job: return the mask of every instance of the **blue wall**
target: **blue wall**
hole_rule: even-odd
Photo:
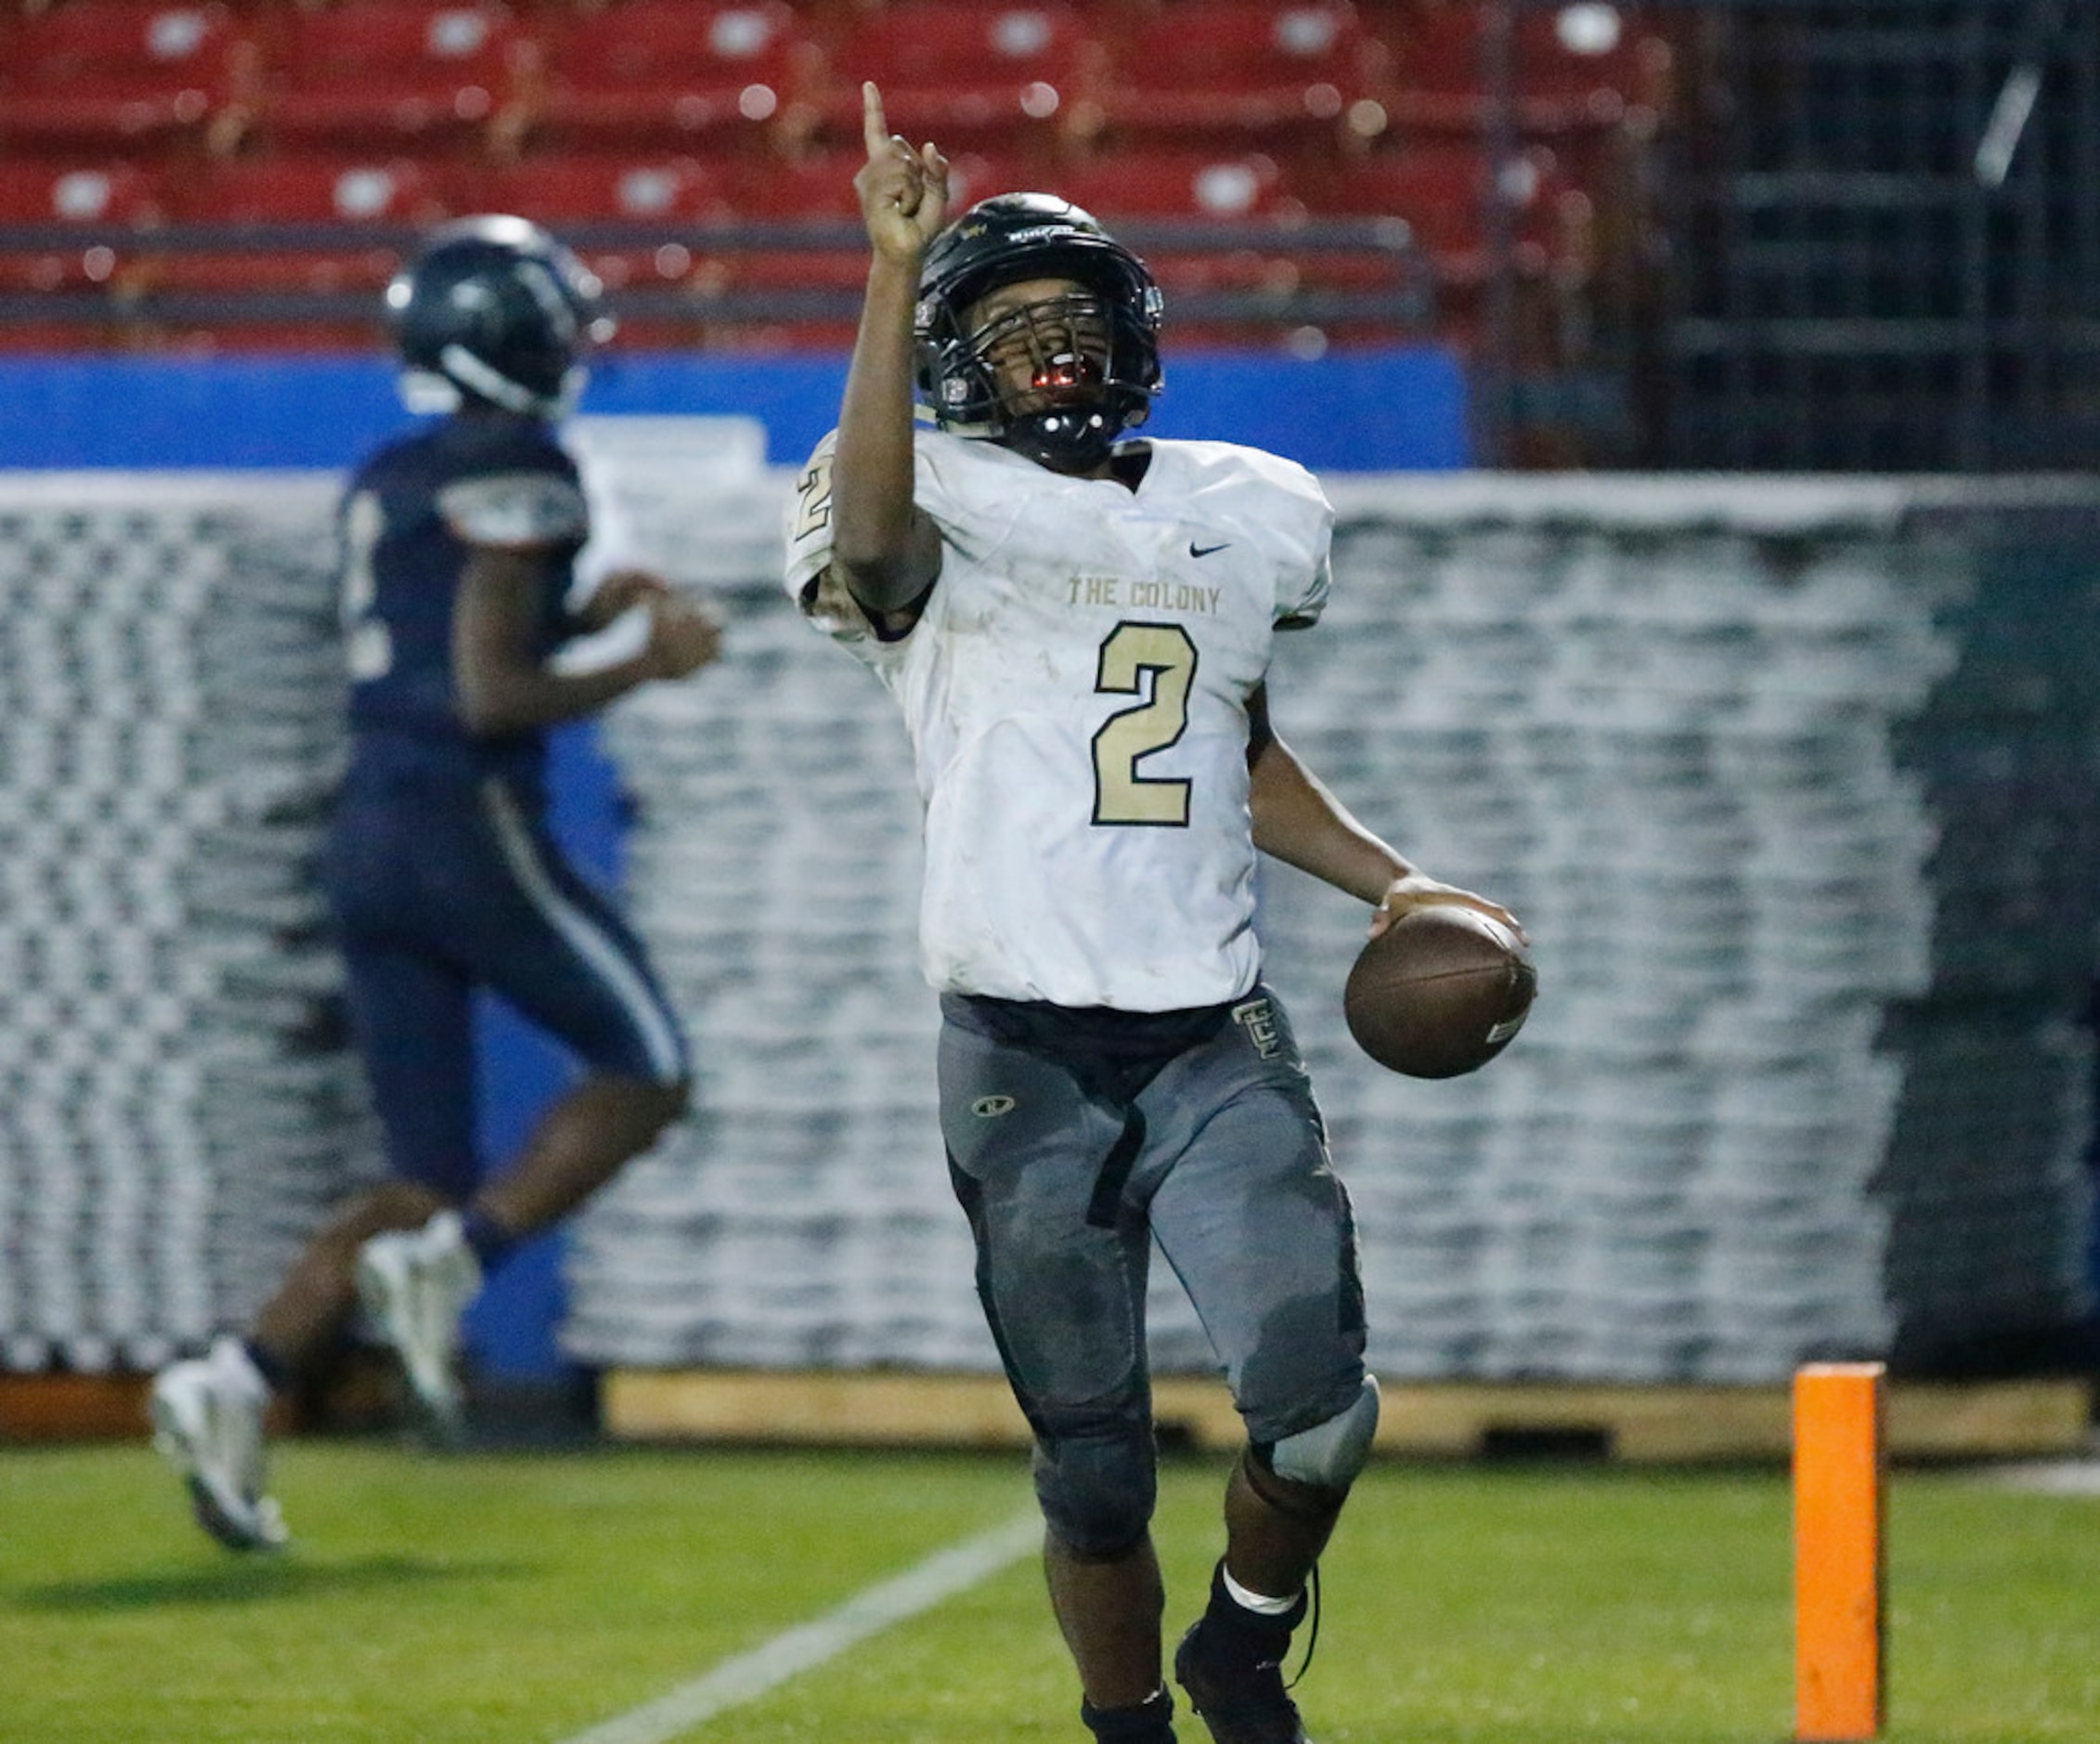
[[[182,359],[94,358],[0,360],[0,467],[19,469],[331,468],[347,464],[404,423],[390,365],[378,358]],[[1236,354],[1194,355],[1171,363],[1153,427],[1160,435],[1237,439],[1274,449],[1319,471],[1440,470],[1468,464],[1465,383],[1457,358],[1442,349],[1422,347],[1334,354],[1315,361]],[[833,423],[845,373],[844,359],[830,356],[613,357],[602,359],[582,409],[594,413],[734,413],[759,417],[769,429],[770,459],[789,465],[804,458]]]
[[[0,469],[333,469],[346,466],[405,423],[390,363],[377,358],[195,359],[72,358],[0,359]],[[1173,359],[1151,428],[1160,435],[1249,441],[1324,471],[1448,470],[1469,464],[1465,382],[1457,359],[1439,348],[1410,348],[1331,355],[1316,361],[1226,353]],[[765,423],[771,462],[796,464],[834,423],[846,364],[838,356],[617,357],[602,359],[582,409],[590,413],[747,415]],[[523,1248],[490,1282],[467,1319],[468,1346],[481,1370],[507,1383],[552,1381],[563,1372],[553,1335],[563,1312],[560,1230]],[[482,1034],[483,1142],[490,1157],[510,1155],[570,1073],[563,1054],[525,1023],[489,1001]],[[616,885],[620,872],[617,786],[587,722],[556,735],[553,771],[556,829],[586,872]]]

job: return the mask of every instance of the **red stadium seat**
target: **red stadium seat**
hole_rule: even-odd
[[[729,186],[720,165],[688,156],[593,150],[534,152],[515,164],[474,173],[460,185],[476,210],[517,213],[539,222],[570,243],[613,293],[619,324],[614,343],[620,349],[685,349],[706,342],[702,317],[682,299],[720,286],[727,271],[705,231],[733,218]],[[664,233],[643,240],[592,235],[593,227],[659,226]]]
[[[224,4],[170,0],[76,0],[10,20],[0,46],[0,142],[16,149],[111,150],[151,147],[184,138],[227,145],[238,124],[239,101],[253,75],[255,50],[239,18]]]
[[[1342,167],[1322,197],[1322,215],[1398,219],[1432,267],[1437,330],[1455,345],[1471,349],[1488,317],[1487,293],[1506,261],[1516,293],[1509,313],[1516,324],[1515,338],[1528,362],[1545,368],[1561,351],[1578,306],[1591,286],[1596,263],[1595,212],[1590,197],[1547,148],[1530,144],[1500,161],[1475,144],[1450,141],[1391,148]],[[1342,257],[1328,257],[1310,267],[1310,283],[1342,290],[1367,289],[1368,269]],[[1368,336],[1344,320],[1333,329],[1334,338],[1346,342]]]
[[[865,161],[864,151],[858,146],[808,153],[788,160],[756,160],[733,165],[728,186],[732,210],[739,219],[755,224],[781,220],[831,223],[849,233],[837,253],[852,254],[851,280],[857,284],[866,278],[867,246],[854,176]],[[949,213],[952,217],[968,204],[996,193],[1031,189],[1059,193],[1060,170],[1042,164],[1028,155],[987,150],[963,150],[950,157]]]
[[[1268,248],[1276,228],[1303,222],[1306,208],[1276,160],[1258,152],[1160,148],[1122,152],[1059,166],[1050,189],[1090,212],[1112,230],[1158,220],[1194,225],[1256,225],[1264,241],[1230,256],[1163,251],[1150,262],[1164,282],[1243,284],[1263,276],[1251,265]]]
[[[738,165],[731,194],[738,219],[754,224],[784,223],[831,226],[836,237],[810,247],[789,245],[740,251],[723,261],[721,287],[779,311],[778,320],[761,319],[745,326],[735,337],[739,345],[842,348],[850,345],[856,329],[858,296],[866,284],[869,256],[853,176],[866,158],[859,146],[784,160],[756,160]]]
[[[1589,197],[1564,174],[1552,150],[1532,145],[1499,162],[1475,145],[1437,141],[1381,151],[1339,167],[1320,202],[1323,214],[1404,219],[1446,285],[1474,287],[1485,282],[1497,267],[1493,217],[1497,202],[1507,215],[1509,264],[1520,278],[1583,278],[1591,267],[1593,211]]]
[[[1049,189],[1084,208],[1140,252],[1165,293],[1171,334],[1178,344],[1241,343],[1254,328],[1274,329],[1273,305],[1296,292],[1300,273],[1288,235],[1305,219],[1306,206],[1280,163],[1262,152],[1160,147],[1114,152],[1059,167]],[[1184,245],[1146,232],[1160,225],[1248,230],[1244,246]],[[1182,298],[1217,293],[1249,301],[1245,317],[1192,323],[1182,314]]]
[[[163,348],[200,351],[326,351],[374,348],[384,342],[384,288],[421,231],[450,212],[429,168],[413,158],[300,153],[220,161],[170,193],[170,207],[198,246],[162,246],[136,273],[143,319]]]
[[[1285,150],[1376,134],[1384,124],[1390,54],[1383,41],[1365,28],[1350,0],[1303,0],[1278,6],[1253,0],[1178,0],[1146,14],[1113,44],[1104,77],[1074,131],[1124,140],[1151,139]]]
[[[337,6],[272,14],[254,123],[275,147],[421,150],[500,141],[513,128],[532,42],[510,11],[491,0],[430,5],[410,0],[344,0]]]
[[[858,145],[777,160],[764,159],[742,161],[733,167],[730,196],[738,216],[757,222],[777,219],[861,222],[861,211],[853,178],[866,158]]]
[[[819,51],[792,7],[779,0],[615,0],[602,9],[581,9],[541,25],[541,62],[525,124],[533,139],[568,149],[618,145],[674,152],[747,142],[758,149],[801,125],[800,95],[815,72]]]
[[[458,185],[477,210],[516,213],[542,224],[572,244],[610,290],[665,287],[707,279],[713,267],[700,228],[725,222],[733,215],[729,189],[719,167],[691,157],[594,151],[535,153],[512,165],[479,173]],[[623,224],[662,226],[667,234],[648,241],[595,240],[590,227]]]
[[[794,160],[742,165],[733,189],[737,217],[748,223],[797,222],[831,227],[832,238],[813,246],[781,246],[740,251],[723,257],[721,287],[780,309],[779,319],[745,320],[731,337],[737,345],[840,348],[850,345],[855,333],[859,298],[866,284],[869,255],[853,176],[865,161],[864,150],[858,146],[812,153]],[[951,157],[950,213],[995,193],[1031,189],[1057,192],[1056,174],[1028,155],[966,149]],[[822,303],[823,313],[797,313],[797,304]]]
[[[1672,58],[1668,42],[1636,7],[1582,0],[1577,4],[1515,11],[1510,71],[1513,122],[1519,133],[1544,137],[1629,126],[1645,134],[1667,101]],[[1397,73],[1393,119],[1403,129],[1477,132],[1491,121],[1488,22],[1482,7],[1469,4],[1424,6],[1396,40]]]
[[[284,249],[262,245],[169,255],[159,282],[170,289],[382,289],[403,252],[393,245],[374,245],[358,236],[363,226],[425,228],[450,215],[452,208],[429,169],[414,158],[313,153],[228,160],[214,165],[175,195],[176,215],[187,223],[229,226],[307,226],[340,229],[341,239]]]
[[[1006,5],[982,5],[974,0],[898,0],[861,16],[832,44],[827,58],[830,80],[818,110],[824,137],[843,146],[862,139],[862,81],[873,80],[880,86],[890,128],[915,142],[931,139],[949,151],[975,147],[1046,153],[1055,149],[1072,100],[1096,78],[1104,49],[1081,11],[1057,0],[1016,0]]]
[[[131,262],[121,231],[132,231],[148,241],[166,218],[165,203],[154,179],[136,164],[123,163],[52,163],[0,159],[0,225],[77,228],[84,234],[76,245],[59,238],[0,251],[0,292],[52,293],[103,288],[121,281]]]
[[[970,149],[950,154],[949,212],[955,215],[970,204],[995,194],[1018,191],[1056,191],[1060,172],[1055,163],[1044,161],[1032,153]]]
[[[723,220],[732,214],[730,184],[720,164],[694,157],[616,151],[564,152],[541,151],[512,163],[473,173],[455,180],[455,186],[472,192],[480,210],[515,212],[557,229],[567,223],[600,220],[668,224]]]
[[[292,224],[424,226],[448,215],[453,209],[433,167],[411,155],[318,153],[275,153],[230,159],[212,165],[186,185],[175,198],[179,216],[190,222],[240,225]]]
[[[1277,160],[1257,151],[1160,147],[1069,162],[1056,167],[1050,189],[1089,210],[1110,225],[1136,216],[1232,222],[1254,218],[1290,220],[1303,217],[1304,206]]]

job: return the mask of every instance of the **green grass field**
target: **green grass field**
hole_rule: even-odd
[[[432,1744],[558,1744],[661,1696],[1031,1504],[1019,1457],[639,1450],[430,1457],[381,1442],[305,1439],[279,1450],[275,1484],[299,1542],[274,1560],[231,1558],[195,1532],[173,1478],[143,1446],[0,1451],[0,1738],[32,1744],[356,1740]],[[1318,1744],[1776,1744],[1793,1733],[1788,1493],[1781,1473],[1378,1464],[1366,1476],[1325,1568],[1326,1622],[1301,1699]],[[2020,1494],[1952,1472],[1899,1472],[1890,1493],[1890,1728],[1897,1744],[2032,1744],[2100,1738],[2100,1498]],[[696,1739],[912,1744],[1085,1738],[1032,1557],[683,1735]],[[1194,1457],[1169,1464],[1159,1521],[1173,1633],[1193,1614],[1213,1555],[1221,1466]],[[1185,1715],[1184,1744],[1205,1738]]]

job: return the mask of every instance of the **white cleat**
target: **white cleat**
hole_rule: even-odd
[[[149,1405],[155,1447],[184,1477],[200,1526],[221,1543],[234,1550],[276,1550],[290,1542],[278,1503],[265,1492],[264,1417],[269,1396],[268,1386],[237,1340],[221,1336],[206,1357],[175,1361],[154,1376]]]
[[[432,1437],[446,1444],[458,1442],[464,1429],[464,1403],[456,1371],[461,1313],[479,1290],[482,1279],[479,1263],[465,1242],[459,1215],[445,1210],[418,1230],[386,1231],[366,1240],[357,1254],[356,1281],[361,1302],[376,1331],[400,1356],[417,1409]]]

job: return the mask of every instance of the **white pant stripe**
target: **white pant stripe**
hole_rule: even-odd
[[[594,918],[567,900],[544,865],[512,796],[500,780],[492,778],[482,784],[483,800],[503,856],[527,898],[613,990],[616,998],[631,1013],[645,1042],[656,1080],[670,1083],[685,1071],[677,1031],[646,982],[636,970],[617,942],[605,935]]]

